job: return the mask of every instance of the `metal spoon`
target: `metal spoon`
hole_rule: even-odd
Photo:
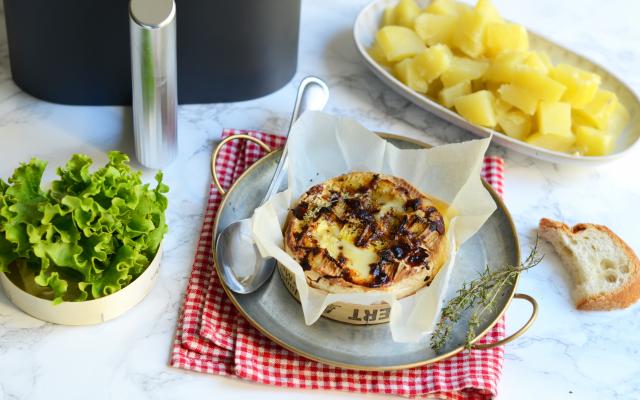
[[[276,265],[276,260],[272,258],[263,258],[253,242],[251,219],[244,219],[228,225],[219,235],[216,242],[216,261],[222,272],[222,279],[227,287],[234,292],[242,294],[252,293],[262,286],[270,277]],[[322,110],[328,101],[329,93],[327,85],[317,77],[310,76],[303,79],[299,87],[296,100],[289,127],[289,131],[296,120],[305,110]],[[266,194],[260,205],[268,201],[272,196],[276,194],[287,171],[288,149],[285,145],[274,175]]]

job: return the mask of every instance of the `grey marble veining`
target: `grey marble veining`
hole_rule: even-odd
[[[42,323],[18,311],[0,290],[0,400],[53,398],[140,399],[208,398],[223,399],[251,398],[276,399],[354,399],[380,396],[288,390],[170,369],[167,364],[177,316],[200,229],[209,181],[209,156],[224,127],[282,132],[287,126],[297,85],[306,74],[315,74],[328,81],[333,95],[327,108],[331,113],[354,117],[373,130],[400,133],[435,144],[468,140],[473,136],[422,111],[389,90],[360,63],[351,38],[351,26],[356,14],[368,0],[303,0],[299,71],[291,83],[269,96],[247,102],[181,106],[179,112],[180,155],[176,162],[164,171],[170,189],[169,231],[158,284],[141,304],[122,317],[99,326],[71,328]],[[640,399],[640,306],[608,313],[576,312],[569,295],[569,279],[555,254],[545,245],[547,255],[542,264],[522,277],[518,290],[535,296],[540,304],[539,319],[526,335],[507,346],[503,380],[500,385],[500,399]],[[609,226],[640,252],[640,149],[622,159],[594,169],[548,164],[493,146],[488,151],[507,158],[506,200],[520,233],[523,253],[533,241],[538,219],[544,216],[574,222],[598,222]],[[19,163],[35,155],[49,161],[52,167],[62,164],[73,152],[84,152],[102,164],[109,149],[119,149],[134,155],[130,109],[117,107],[77,107],[44,103],[24,93],[11,81],[3,14],[0,25],[0,176],[6,178]],[[640,90],[640,3],[628,0],[564,0],[494,0],[504,15],[596,61],[624,79],[636,92]],[[528,317],[528,305],[515,301],[508,313],[508,327],[515,329]],[[151,179],[154,171],[144,171],[145,180]]]

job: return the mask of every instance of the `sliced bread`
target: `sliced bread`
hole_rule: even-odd
[[[571,228],[565,224],[544,218],[539,223],[541,237],[552,244],[573,279],[573,296],[577,308],[583,310],[608,310],[628,307],[640,298],[640,262],[632,249],[614,233],[605,226],[592,224],[577,224]]]

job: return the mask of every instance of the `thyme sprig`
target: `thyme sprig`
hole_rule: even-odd
[[[538,255],[539,238],[537,236],[535,242],[526,260],[518,265],[508,265],[498,270],[490,270],[488,264],[476,279],[465,283],[457,292],[456,296],[451,299],[442,310],[441,316],[431,337],[431,348],[435,351],[439,351],[449,339],[454,328],[466,311],[473,308],[469,318],[466,336],[465,348],[470,349],[485,315],[493,310],[497,300],[503,293],[504,288],[513,285],[519,273],[532,268],[541,262],[543,256]]]

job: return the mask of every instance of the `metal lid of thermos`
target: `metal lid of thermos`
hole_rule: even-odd
[[[173,0],[130,0],[130,26],[133,124],[137,159],[142,165],[152,168],[161,168],[173,161],[177,154],[177,88],[176,45],[176,7]]]

